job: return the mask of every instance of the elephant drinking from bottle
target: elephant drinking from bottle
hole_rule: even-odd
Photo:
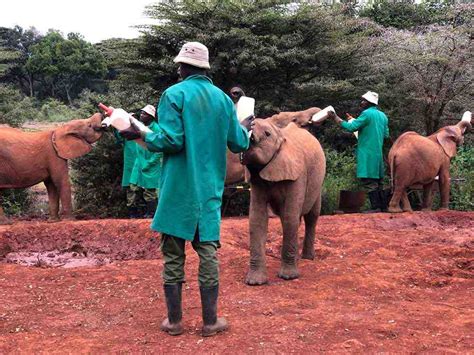
[[[101,125],[102,117],[101,113],[97,113],[87,119],[74,120],[53,130],[37,132],[25,132],[21,130],[12,128],[0,128],[0,190],[15,188],[27,188],[42,182],[46,185],[49,201],[50,220],[59,220],[59,210],[60,202],[62,209],[61,214],[63,218],[72,218],[71,188],[68,171],[68,160],[76,158],[86,154],[92,149],[92,144],[100,139],[102,135],[102,129]],[[0,204],[0,224],[4,224],[9,222],[5,216]]]

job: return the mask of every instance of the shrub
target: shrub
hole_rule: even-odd
[[[60,101],[52,98],[49,99],[41,106],[39,118],[41,120],[49,122],[66,122],[79,117],[76,110],[66,105]]]
[[[35,118],[36,114],[33,105],[33,101],[28,97],[24,97],[22,93],[11,86],[5,85],[0,85],[0,124],[6,124],[15,127],[20,127],[26,120]]]
[[[121,187],[121,182],[123,162],[123,150],[111,133],[105,133],[101,139],[95,145],[90,153],[77,159],[71,161],[71,177],[74,187],[74,196],[76,213],[80,215],[85,215],[97,217],[120,217],[126,215],[126,199],[125,194]]]
[[[474,209],[474,146],[464,146],[458,149],[458,152],[451,162],[451,169],[450,173],[452,178],[462,178],[466,180],[460,183],[454,183],[451,185],[450,202],[450,208],[452,209],[465,211]]]
[[[356,177],[356,161],[355,154],[347,151],[339,152],[335,150],[325,150],[326,162],[326,175],[323,185],[321,214],[333,214],[338,207],[339,197],[339,190],[354,190],[359,188],[359,183]]]
[[[28,212],[34,201],[33,196],[28,189],[10,189],[6,190],[2,190],[1,194],[2,202],[2,206],[4,210],[7,215],[24,215]]]

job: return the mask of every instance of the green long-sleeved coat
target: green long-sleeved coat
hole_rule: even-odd
[[[382,152],[383,142],[389,135],[388,120],[387,116],[376,107],[374,106],[363,111],[359,117],[350,123],[345,121],[340,124],[344,129],[350,132],[358,131],[357,160],[357,178],[367,178],[380,179],[384,177],[384,165]]]
[[[148,189],[157,189],[160,185],[163,157],[163,153],[159,153],[150,151],[135,143],[136,147],[136,160],[130,178],[130,183]],[[158,124],[154,121],[148,127],[155,133],[158,129]]]
[[[239,124],[233,103],[225,93],[216,87],[208,77],[200,75],[193,75],[167,89],[163,94],[158,104],[158,130],[154,133],[146,133],[145,140],[150,151],[164,152],[162,176],[160,191],[160,201],[152,225],[153,230],[188,240],[193,240],[196,230],[199,230],[200,241],[216,241],[220,239],[220,228],[222,196],[226,171],[226,146],[235,153],[247,150],[249,142],[247,130]]]
[[[117,130],[114,130],[114,135],[118,143],[123,145],[123,171],[121,185],[123,187],[128,187],[130,184],[130,177],[132,173],[136,158],[137,147],[137,143],[134,141],[130,141],[126,140],[122,137],[120,135]]]

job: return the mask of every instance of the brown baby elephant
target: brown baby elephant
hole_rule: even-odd
[[[67,160],[79,157],[87,153],[92,149],[91,144],[99,140],[102,135],[101,122],[102,116],[99,112],[87,119],[74,120],[53,130],[38,132],[25,132],[18,129],[8,128],[0,128],[0,189],[25,188],[44,182],[48,191],[50,215],[50,219],[55,220],[59,219],[59,201],[61,201],[62,211],[62,216],[66,218],[72,218],[71,189],[68,172],[68,165]],[[0,205],[0,225],[8,222]]]
[[[302,111],[288,112],[281,112],[272,116],[267,119],[274,123],[277,127],[282,128],[286,127],[289,123],[293,122],[300,127],[306,128],[309,127],[310,122],[313,115],[322,109],[316,107],[312,107]],[[229,185],[238,183],[244,181],[245,177],[245,170],[240,161],[240,154],[235,154],[229,151],[227,153],[227,170],[225,182],[225,185]]]
[[[318,140],[307,131],[292,123],[284,128],[279,128],[270,120],[256,119],[253,127],[250,146],[248,151],[244,153],[243,160],[250,172],[251,191],[250,214],[250,269],[246,278],[246,283],[250,285],[260,285],[268,282],[265,259],[265,243],[267,238],[268,220],[267,204],[271,206],[273,210],[280,218],[283,229],[283,243],[281,259],[281,267],[278,276],[284,279],[294,279],[299,276],[297,267],[298,251],[298,242],[297,233],[302,216],[305,223],[305,234],[301,257],[305,259],[314,259],[314,251],[315,229],[321,206],[321,190],[325,174],[326,164],[324,153]]]
[[[471,123],[462,121],[455,125],[444,127],[428,137],[424,137],[414,132],[406,132],[397,139],[391,149],[388,157],[391,173],[393,188],[393,195],[389,205],[388,211],[393,213],[412,210],[407,195],[406,189],[410,186],[416,184],[421,184],[424,189],[422,210],[431,210],[432,202],[432,189],[437,175],[439,179],[439,183],[441,199],[441,209],[448,209],[449,201],[450,175],[450,159],[456,155],[457,145],[462,144],[464,134],[467,128],[471,128]],[[403,209],[399,207],[402,202]]]

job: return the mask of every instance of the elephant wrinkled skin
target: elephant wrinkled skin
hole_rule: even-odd
[[[421,184],[424,190],[422,210],[431,210],[433,197],[432,190],[436,177],[438,175],[441,199],[441,209],[448,209],[449,201],[450,177],[450,159],[456,155],[457,146],[463,143],[463,135],[467,129],[471,127],[469,122],[461,121],[456,125],[444,127],[428,137],[424,137],[414,132],[406,132],[397,139],[390,150],[388,157],[393,185],[393,195],[389,205],[388,211],[394,213],[412,211],[408,198],[406,189],[410,186],[416,184]],[[400,201],[402,206],[400,209]]]
[[[273,210],[280,218],[283,229],[283,243],[281,259],[281,268],[278,276],[284,279],[293,279],[298,277],[297,261],[298,257],[298,242],[297,233],[302,216],[305,223],[305,234],[301,257],[305,259],[314,259],[314,244],[316,223],[320,213],[321,203],[321,190],[325,174],[326,164],[324,153],[318,140],[307,131],[292,123],[284,128],[279,128],[270,120],[257,119],[254,126],[249,150],[243,154],[243,160],[250,172],[251,196],[249,221],[250,225],[250,269],[246,278],[246,283],[250,285],[260,285],[268,282],[265,259],[265,243],[267,238],[268,222],[267,204],[271,206]]]
[[[61,201],[62,217],[67,218],[72,218],[71,189],[68,172],[68,159],[73,159],[86,154],[92,149],[91,144],[99,140],[102,135],[101,124],[102,116],[99,112],[87,119],[74,120],[53,130],[38,132],[25,132],[18,129],[8,128],[0,128],[0,189],[25,188],[44,182],[48,192],[50,219],[55,220],[59,218],[59,201]],[[0,206],[0,224],[8,222]]]

